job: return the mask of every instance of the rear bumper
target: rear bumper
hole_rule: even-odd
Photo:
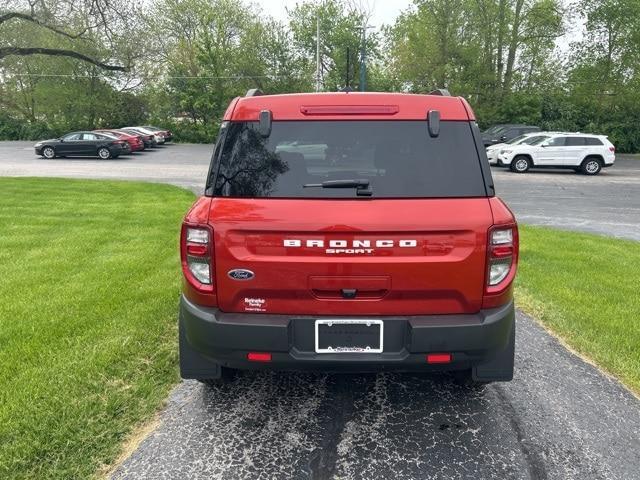
[[[378,317],[384,321],[384,352],[380,354],[364,353],[315,353],[315,319],[331,317],[225,313],[217,309],[197,306],[182,296],[180,303],[179,317],[187,348],[207,361],[233,368],[259,368],[293,370],[359,371],[394,370],[407,371],[416,370],[429,371],[466,369],[491,360],[507,348],[511,337],[515,319],[513,302],[496,309],[482,310],[476,314]],[[426,364],[425,353],[452,353],[452,362],[447,364]],[[273,360],[267,364],[247,361],[247,352],[270,352]],[[197,364],[191,365],[182,363],[181,370],[182,378],[198,378],[202,370]]]

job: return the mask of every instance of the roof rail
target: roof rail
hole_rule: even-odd
[[[442,88],[443,89],[435,89],[428,93],[428,95],[450,96],[451,96],[450,92],[446,89]]]
[[[260,96],[264,95],[264,94],[260,89],[256,88],[252,89],[249,89],[245,95],[245,97],[249,97]]]

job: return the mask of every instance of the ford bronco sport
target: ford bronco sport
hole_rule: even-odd
[[[210,383],[227,379],[234,369],[258,368],[363,372],[373,370],[425,371],[450,370],[472,382],[509,381],[513,374],[515,327],[512,287],[518,258],[518,230],[513,214],[497,196],[473,111],[463,98],[449,96],[445,90],[428,95],[377,93],[331,93],[264,95],[251,90],[246,97],[234,99],[227,109],[214,150],[205,191],[185,216],[181,234],[181,257],[184,285],[179,308],[180,375]]]

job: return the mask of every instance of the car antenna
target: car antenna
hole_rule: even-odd
[[[349,74],[350,66],[350,49],[351,48],[347,47],[346,52],[347,52],[346,63],[346,86],[339,91],[346,92],[352,92],[353,90],[350,86],[350,78]]]

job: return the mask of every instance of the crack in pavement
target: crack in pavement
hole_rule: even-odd
[[[447,375],[395,374],[337,375],[301,373],[244,372],[227,387],[207,388],[193,381],[184,381],[174,391],[162,416],[163,422],[113,474],[114,479],[350,479],[515,479],[532,480],[640,479],[640,401],[619,384],[565,349],[529,317],[517,312],[516,378],[510,383],[471,388],[458,385]]]

